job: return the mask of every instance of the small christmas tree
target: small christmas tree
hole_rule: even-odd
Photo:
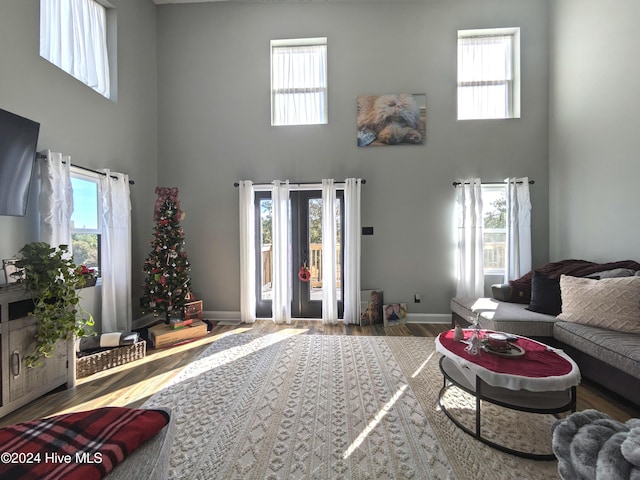
[[[180,208],[177,188],[171,188],[157,187],[155,191],[158,196],[154,211],[154,220],[156,224],[153,238],[150,243],[152,249],[145,261],[143,270],[147,275],[143,288],[144,292],[140,302],[142,314],[151,313],[155,316],[165,315],[165,323],[169,323],[171,316],[181,317],[185,305],[190,298],[190,266],[184,247],[184,232],[180,224],[184,217],[184,213]]]

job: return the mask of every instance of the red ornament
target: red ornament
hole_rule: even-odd
[[[307,267],[305,262],[300,268],[299,272],[298,273],[298,278],[303,282],[309,282],[311,277],[311,273],[309,269]]]

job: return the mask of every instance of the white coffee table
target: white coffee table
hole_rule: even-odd
[[[539,414],[557,414],[576,410],[576,387],[580,382],[580,370],[572,359],[562,351],[528,338],[518,337],[514,343],[525,350],[524,356],[516,358],[508,358],[483,351],[478,355],[472,355],[465,351],[466,343],[453,341],[453,330],[441,333],[435,340],[437,351],[443,355],[440,361],[440,368],[444,378],[444,384],[439,394],[438,402],[441,409],[454,424],[473,437],[494,448],[522,457],[539,460],[547,460],[554,459],[554,455],[528,452],[505,446],[483,437],[481,429],[481,400],[510,409]],[[448,389],[454,387],[460,388],[475,397],[475,431],[462,424],[446,407],[443,401],[443,397]],[[465,338],[470,338],[472,330],[465,330]]]

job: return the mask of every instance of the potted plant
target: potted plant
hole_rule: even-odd
[[[85,278],[77,272],[76,267],[69,255],[67,244],[55,248],[44,242],[33,242],[25,245],[20,251],[16,266],[19,270],[14,274],[31,294],[35,309],[30,314],[37,318],[36,350],[25,358],[26,366],[33,367],[41,364],[42,357],[51,357],[57,341],[63,339],[67,340],[76,336],[85,336],[93,332],[88,327],[95,325],[92,316],[83,310],[79,304],[79,296],[77,288],[81,288],[86,282]]]
[[[86,287],[95,286],[97,279],[97,274],[95,269],[89,267],[82,265],[75,268],[75,274],[82,280],[81,285],[77,288],[82,288]]]

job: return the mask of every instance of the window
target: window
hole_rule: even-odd
[[[312,38],[310,39],[278,40],[271,40],[271,56],[272,126],[291,125],[327,124],[327,38]]]
[[[71,225],[73,260],[76,265],[85,265],[100,272],[100,248],[102,228],[100,201],[100,182],[97,175],[86,174],[72,168],[71,178],[74,208],[71,218]]]
[[[507,231],[506,217],[507,211],[507,193],[506,186],[498,185],[482,185],[483,221],[483,250],[484,274],[504,274],[506,263]]]
[[[107,21],[109,16],[104,5],[94,0],[40,0],[40,55],[66,72],[107,98],[112,98],[107,40]]]
[[[519,28],[471,30],[458,30],[458,120],[520,118],[520,37]]]

